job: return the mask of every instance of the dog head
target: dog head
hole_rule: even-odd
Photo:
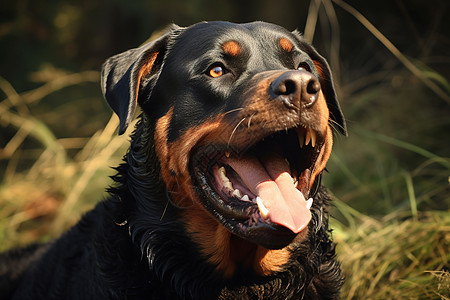
[[[294,241],[301,241],[306,235],[319,179],[330,156],[333,140],[332,127],[346,135],[346,125],[337,99],[329,66],[323,57],[296,32],[290,32],[276,25],[260,22],[241,24],[222,22],[204,22],[185,28],[174,26],[154,41],[110,58],[105,64],[102,73],[102,89],[106,99],[120,120],[119,133],[123,133],[133,118],[138,103],[142,109],[144,117],[151,120],[153,135],[151,139],[160,165],[159,175],[170,194],[171,201],[179,207],[181,217],[188,231],[210,261],[229,273],[235,268],[227,266],[244,259],[235,251],[245,252],[254,246],[264,249],[259,256],[266,256],[268,249],[284,249]],[[255,268],[265,273],[262,264]]]

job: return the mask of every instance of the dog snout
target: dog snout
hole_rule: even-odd
[[[317,99],[321,89],[321,85],[316,76],[309,72],[305,71],[296,70],[285,72],[278,77],[270,84],[269,91],[274,100],[283,102],[288,108],[301,107],[309,107],[313,105]]]

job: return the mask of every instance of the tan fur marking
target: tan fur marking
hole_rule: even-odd
[[[329,118],[329,110],[324,96],[322,90],[319,92],[319,96],[313,108],[317,112],[316,115],[320,117],[317,121],[319,128],[323,128],[322,129],[321,133],[324,139],[324,143],[317,159],[316,164],[312,172],[310,182],[310,189],[315,181],[316,176],[322,172],[326,165],[331,154],[332,147],[333,143],[332,131],[328,124]]]
[[[289,245],[282,249],[275,250],[271,250],[258,246],[254,261],[254,268],[259,275],[263,275],[265,276],[270,275],[274,272],[282,271],[283,267],[289,262],[290,254],[290,250],[291,246]],[[308,229],[307,228],[297,235],[291,244],[294,245],[302,241],[306,238],[308,233]]]
[[[283,49],[288,52],[291,52],[294,46],[291,41],[290,41],[286,38],[281,38],[279,41],[280,44]]]
[[[233,41],[227,41],[229,42],[225,42],[222,46],[223,51],[228,55],[232,56],[236,56],[241,52],[241,48],[239,44],[237,42]]]
[[[313,62],[318,72],[319,76],[321,80],[320,79],[321,84],[323,85],[324,80],[323,80],[325,77],[324,72],[323,68],[324,69],[321,63],[315,60],[313,60]],[[324,89],[324,85],[323,87],[322,85],[322,91]]]
[[[151,55],[140,68],[139,71],[137,80],[136,91],[136,97],[135,101],[137,102],[137,98],[139,94],[139,91],[141,78],[149,74],[150,73],[154,63],[159,53],[160,52],[155,52],[157,53],[152,53]]]
[[[167,137],[169,125],[173,114],[173,107],[171,107],[169,111],[162,117],[157,121],[155,131],[154,137],[156,150],[156,153],[160,162],[161,168],[161,175],[163,179],[168,177],[170,174],[170,167],[168,159],[169,154],[168,152]],[[169,183],[165,180],[166,184]],[[166,186],[170,187],[169,185]]]
[[[226,228],[221,225],[200,205],[195,204],[188,208],[185,214],[183,214],[187,230],[196,243],[199,245],[203,256],[207,258],[209,262],[213,265],[227,277],[231,277],[236,269],[236,263],[230,258],[231,246],[231,233]]]
[[[203,255],[208,258],[208,261],[212,264],[226,276],[231,277],[236,268],[235,262],[231,260],[230,248],[231,246],[230,239],[232,234],[216,220],[206,210],[200,203],[195,192],[192,188],[192,181],[188,169],[188,165],[192,150],[196,146],[200,144],[200,140],[212,132],[215,132],[221,124],[221,115],[216,118],[196,127],[190,128],[178,139],[171,143],[167,143],[167,127],[171,119],[173,110],[171,109],[167,114],[158,120],[155,133],[155,139],[157,146],[156,151],[161,163],[161,169],[162,178],[169,189],[172,201],[183,208],[182,215],[187,230],[198,245],[199,245]],[[176,173],[176,178],[171,174],[171,170]]]

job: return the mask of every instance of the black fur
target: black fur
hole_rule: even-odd
[[[138,102],[143,108],[143,112],[132,136],[130,148],[114,177],[115,185],[109,189],[110,196],[93,210],[85,215],[78,224],[50,245],[37,246],[18,252],[14,251],[0,256],[0,299],[271,299],[338,299],[342,278],[328,227],[328,208],[329,199],[324,188],[320,187],[314,201],[307,239],[295,246],[286,268],[267,277],[262,277],[242,268],[231,279],[225,279],[201,254],[199,247],[186,232],[179,218],[184,211],[171,202],[168,189],[161,179],[160,166],[155,150],[154,137],[156,119],[166,112],[171,103],[154,103],[159,97],[167,99],[167,95],[177,82],[166,83],[165,75],[180,61],[173,60],[167,63],[167,52],[185,52],[185,57],[176,56],[178,60],[187,60],[190,53],[175,43],[194,35],[204,34],[200,45],[212,37],[229,32],[234,26],[227,23],[217,23],[214,29],[201,25],[197,31],[190,29],[187,36],[182,36],[184,29],[174,28],[166,35],[139,52],[128,52],[127,56],[135,56],[136,66],[141,63],[142,53],[157,48],[159,55],[151,71],[141,84],[141,95],[135,95],[136,87],[132,79],[136,67],[120,66],[120,76],[112,78],[106,73],[102,82],[104,93],[117,96],[117,89],[128,98],[139,97]],[[121,119],[121,133],[125,130],[134,113],[135,103],[125,104],[118,100],[108,100]],[[170,139],[176,139],[183,126],[190,127],[192,123],[182,124],[184,112],[180,111],[171,125]],[[215,113],[218,109],[204,105],[201,117],[193,118],[189,122],[198,123]],[[331,99],[339,123],[345,132],[345,126],[337,101]],[[186,109],[193,103],[190,99],[179,107]],[[193,47],[186,40],[182,45],[186,47]],[[167,88],[155,88],[159,85],[168,85]],[[208,51],[197,48],[194,52]],[[280,30],[270,25],[271,30]],[[259,23],[253,26],[267,26]],[[121,60],[118,55],[114,60]],[[23,258],[17,259],[18,253]]]

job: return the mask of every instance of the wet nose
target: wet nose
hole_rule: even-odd
[[[274,100],[281,101],[289,108],[302,106],[309,107],[313,105],[317,99],[321,86],[316,76],[309,72],[301,70],[286,71],[282,74],[271,83],[269,89]]]

